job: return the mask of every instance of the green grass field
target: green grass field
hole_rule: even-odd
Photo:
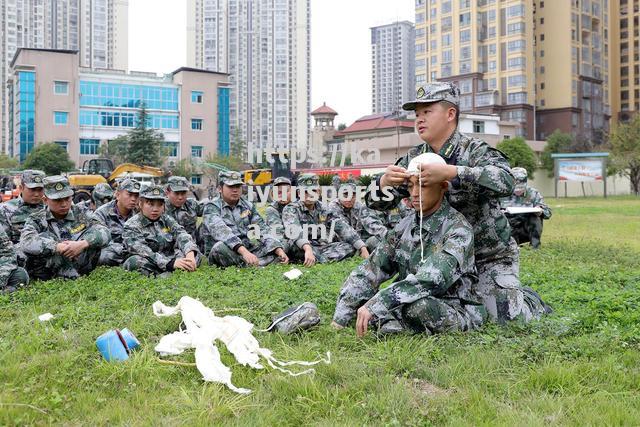
[[[488,326],[477,332],[429,337],[403,335],[380,340],[372,335],[360,341],[351,330],[335,332],[328,326],[339,287],[357,260],[307,269],[304,276],[292,283],[281,278],[286,267],[276,266],[261,270],[222,270],[206,267],[191,275],[179,273],[168,279],[148,279],[116,269],[100,269],[76,282],[54,281],[34,284],[27,290],[0,298],[0,425],[29,424],[246,425],[640,425],[640,200],[629,198],[550,200],[555,216],[546,223],[541,251],[522,250],[521,282],[536,289],[555,310],[554,314],[530,325]],[[203,383],[195,367],[159,364],[153,349],[161,336],[177,329],[179,317],[155,319],[150,306],[156,299],[173,306],[182,295],[196,297],[221,315],[240,314],[262,329],[268,325],[271,315],[297,302],[312,301],[319,305],[324,318],[319,329],[292,336],[256,333],[260,342],[282,360],[312,360],[331,350],[333,357],[332,365],[319,365],[315,374],[293,378],[271,369],[259,371],[239,366],[221,345],[222,360],[232,368],[234,384],[255,391],[242,397],[220,385]],[[127,363],[108,363],[102,360],[94,345],[95,338],[110,328],[131,328],[143,345]],[[35,318],[46,311],[56,315],[53,321],[42,324]],[[172,360],[194,362],[192,350]]]

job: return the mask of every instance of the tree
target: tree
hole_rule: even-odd
[[[569,134],[563,133],[557,129],[548,137],[546,145],[541,156],[542,168],[548,171],[548,177],[554,177],[554,161],[551,157],[551,153],[563,153],[572,152],[571,148],[573,144],[573,137]]]
[[[640,195],[640,115],[635,115],[629,123],[619,123],[610,136],[609,141],[611,153],[611,167],[617,174],[630,178],[631,189],[635,195]]]
[[[71,160],[66,150],[58,144],[50,142],[38,144],[28,155],[23,164],[23,169],[38,169],[43,171],[48,175],[57,175],[61,173],[75,169],[75,165]]]
[[[144,105],[138,111],[136,127],[127,132],[128,133],[109,141],[105,149],[101,150],[102,154],[110,158],[116,163],[121,163],[125,162],[134,164],[161,167],[165,160],[167,151],[164,147],[164,135],[155,129],[148,127],[149,116]]]
[[[522,137],[516,137],[514,138],[506,139],[497,144],[497,148],[507,156],[511,167],[522,167],[527,170],[529,178],[533,178],[535,170],[537,167],[537,161],[535,153]]]
[[[4,154],[0,154],[0,169],[18,169],[20,166],[19,161],[16,159],[8,156]]]
[[[181,176],[190,179],[194,173],[194,167],[190,159],[182,159],[175,164],[171,169],[172,175],[177,176]]]
[[[342,131],[347,128],[347,125],[345,123],[341,123],[339,124],[338,125],[338,131]]]

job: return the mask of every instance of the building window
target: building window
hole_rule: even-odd
[[[201,131],[202,129],[202,119],[191,119],[191,129],[197,131]]]
[[[80,155],[98,155],[98,150],[100,143],[100,139],[92,139],[80,138]]]
[[[54,93],[58,95],[67,95],[68,93],[68,82],[60,81],[54,81]]]
[[[192,175],[191,180],[191,184],[194,185],[201,185],[202,181],[202,176],[200,175]]]
[[[68,123],[68,112],[54,111],[54,121],[55,125],[67,125]]]
[[[54,141],[54,143],[62,147],[66,151],[68,151],[68,142],[66,141]]]
[[[203,147],[201,146],[192,146],[191,149],[191,157],[194,158],[202,158],[203,154]]]
[[[203,101],[203,92],[201,91],[192,91],[191,94],[191,102],[201,104]]]
[[[463,43],[471,41],[471,31],[468,29],[464,30],[463,29],[460,33],[460,43]]]
[[[178,142],[166,141],[165,140],[164,146],[167,152],[167,156],[172,157],[178,157]]]
[[[476,133],[484,133],[485,125],[484,121],[473,121],[473,132]]]
[[[460,26],[462,27],[467,26],[471,24],[471,15],[468,11],[467,13],[460,14],[459,17]]]

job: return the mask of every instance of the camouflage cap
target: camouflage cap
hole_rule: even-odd
[[[517,182],[522,183],[526,183],[527,179],[528,173],[526,169],[521,167],[516,167],[511,169],[511,171],[513,175]]]
[[[265,330],[270,331],[277,331],[284,334],[287,334],[301,330],[305,330],[317,325],[320,321],[320,314],[316,305],[306,301],[305,303],[292,307],[273,317],[271,325]]]
[[[53,200],[66,198],[74,195],[74,191],[71,187],[67,178],[58,174],[53,176],[49,176],[44,179],[44,192],[46,197]]]
[[[168,179],[167,188],[172,191],[176,192],[181,191],[189,191],[190,188],[188,180],[184,177],[180,176],[173,176]]]
[[[98,207],[112,200],[114,194],[113,190],[109,184],[105,183],[98,183],[94,188],[92,192],[92,198],[96,205]]]
[[[131,193],[140,193],[141,191],[142,186],[140,182],[131,178],[127,178],[123,180],[118,184],[118,190],[125,190]]]
[[[230,186],[243,185],[242,177],[241,173],[237,171],[220,171],[218,180],[221,186],[224,184]]]
[[[151,200],[166,200],[164,188],[162,186],[154,184],[150,184],[152,185],[144,186],[140,192],[140,198]]]
[[[413,101],[403,104],[402,108],[408,111],[415,110],[418,104],[433,103],[443,101],[448,102],[458,108],[459,108],[460,98],[460,92],[458,87],[452,83],[448,82],[433,82],[417,88],[416,99]]]
[[[303,189],[310,189],[319,188],[319,178],[317,174],[309,173],[302,173],[298,178],[297,182],[299,187]]]
[[[26,187],[31,189],[36,188],[40,188],[44,187],[44,180],[46,176],[44,172],[40,170],[33,170],[29,169],[22,172],[21,179],[21,183]]]
[[[278,177],[273,181],[273,185],[275,186],[282,185],[291,185],[292,183],[290,179],[286,177]]]

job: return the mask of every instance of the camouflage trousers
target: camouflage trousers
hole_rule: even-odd
[[[100,253],[100,248],[87,248],[76,259],[71,260],[62,256],[57,253],[49,256],[28,256],[25,267],[29,275],[32,279],[45,280],[49,280],[55,277],[59,277],[69,279],[75,279],[82,275],[88,274],[96,268]]]
[[[16,267],[10,274],[7,279],[5,283],[0,283],[0,291],[4,293],[10,293],[15,291],[21,287],[29,284],[29,276],[26,270],[20,267]]]
[[[334,242],[329,244],[320,245],[313,243],[311,245],[317,263],[326,263],[340,261],[353,256],[355,252],[354,246],[346,242]],[[292,261],[297,262],[304,262],[304,251],[295,245],[291,245],[291,248],[288,254]]]
[[[113,266],[119,266],[123,264],[128,255],[122,243],[117,243],[111,242],[108,246],[104,247],[101,251],[98,262],[98,265]]]
[[[476,260],[476,266],[478,273],[478,282],[476,286],[476,292],[482,297],[483,303],[491,319],[501,323],[516,319],[521,319],[527,322],[534,319],[539,319],[542,314],[551,310],[543,301],[538,294],[529,288],[522,287],[519,280],[519,249],[516,243],[512,238],[508,249],[502,254],[487,260]]]
[[[137,271],[146,276],[153,276],[168,272],[167,268],[161,268],[153,259],[138,255],[132,255],[127,258],[122,265],[125,270],[132,271]],[[178,249],[176,249],[173,254],[172,259],[183,258],[187,255]],[[196,256],[196,265],[200,266],[202,258],[199,252]],[[163,254],[167,257],[171,255]]]
[[[482,325],[487,317],[486,311],[483,306],[475,304],[463,304],[458,298],[443,298],[416,296],[415,292],[408,289],[403,293],[401,288],[397,288],[396,296],[403,294],[402,303],[389,312],[385,318],[379,318],[375,317],[369,322],[382,333],[389,333],[404,332],[433,334],[456,331],[465,331],[476,329]],[[351,282],[340,291],[333,319],[339,325],[346,326],[356,318],[358,309],[362,306],[377,293],[378,288]]]
[[[529,242],[534,249],[540,248],[540,243],[543,226],[543,218],[534,214],[518,214],[516,215],[508,215],[509,222],[512,230],[512,235],[518,244]]]
[[[238,266],[245,266],[247,265],[242,256],[230,248],[223,242],[216,242],[212,248],[208,256],[209,265],[216,265],[221,267]],[[279,259],[275,253],[275,248],[269,251],[267,247],[260,243],[253,243],[246,247],[249,251],[259,258],[259,266],[265,266],[278,261]]]

